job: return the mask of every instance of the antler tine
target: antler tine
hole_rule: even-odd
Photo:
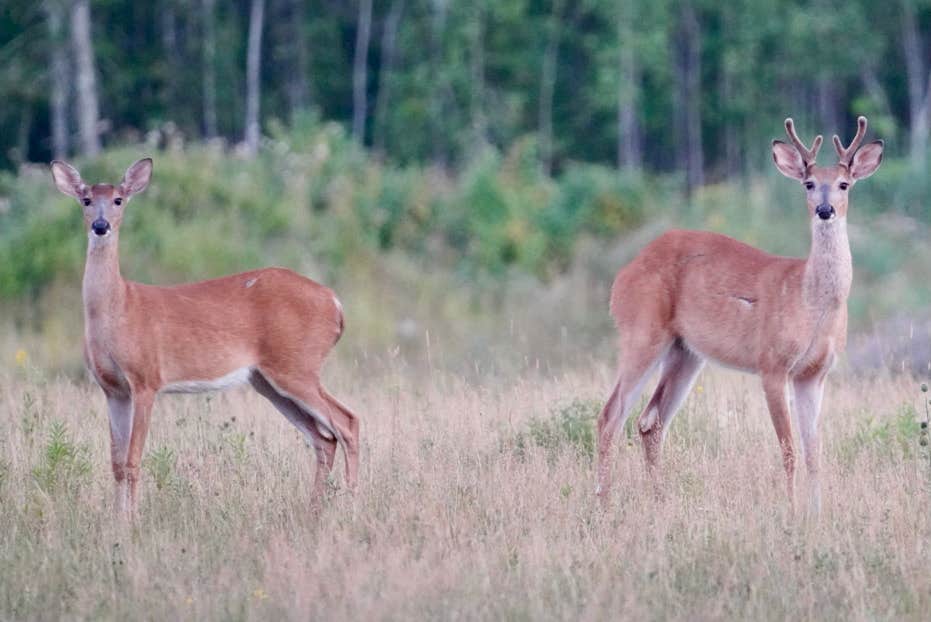
[[[844,148],[840,138],[835,134],[833,137],[834,146],[839,158],[839,163],[849,166],[854,155],[862,142],[865,135],[868,124],[867,120],[865,116],[859,116],[857,120],[858,128],[857,132],[855,136],[848,147]]]
[[[787,134],[798,152],[802,155],[803,160],[806,166],[814,163],[823,141],[823,137],[820,135],[816,136],[812,144],[812,148],[809,150],[799,138],[794,127],[794,122],[792,118],[785,119],[785,126]]]
[[[814,163],[815,160],[823,142],[823,136],[818,134],[813,141],[812,147],[810,151],[811,155],[811,162],[809,163]]]

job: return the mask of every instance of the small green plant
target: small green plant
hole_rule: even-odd
[[[162,446],[155,449],[148,454],[143,461],[143,467],[150,477],[153,479],[158,490],[166,490],[178,487],[179,481],[175,473],[175,469],[177,458],[175,452],[170,448],[166,446]]]
[[[10,465],[8,461],[4,459],[0,459],[0,491],[4,488],[6,482],[9,477]]]
[[[870,452],[890,459],[899,452],[906,457],[914,456],[914,437],[920,433],[921,427],[918,418],[918,413],[911,404],[903,403],[893,415],[879,417],[864,413],[853,433],[842,440],[837,447],[842,463],[850,467],[863,452]]]
[[[224,442],[231,451],[235,462],[239,465],[243,465],[247,457],[247,450],[246,445],[248,436],[241,432],[228,432],[224,437]]]
[[[22,396],[21,425],[24,436],[31,439],[39,425],[39,413],[36,404],[36,399],[34,395],[30,390],[25,390]]]
[[[552,458],[564,448],[569,448],[590,459],[594,456],[595,444],[595,422],[600,409],[600,404],[594,400],[575,399],[570,402],[552,409],[549,417],[532,419],[529,423],[527,432],[519,434],[514,443],[519,454],[523,454],[529,445],[534,445],[547,451],[548,456]]]
[[[221,442],[223,447],[231,452],[233,461],[241,467],[246,461],[248,452],[247,447],[248,436],[244,433],[236,430],[236,417],[232,416],[229,420],[224,421],[219,425]]]
[[[929,401],[926,397],[928,390],[928,384],[922,383],[920,388],[923,395],[922,400],[924,404],[925,414],[925,420],[920,422],[919,437],[919,445],[924,456],[928,460],[929,472],[929,488],[931,488],[931,449],[929,449],[929,422],[931,422],[931,410],[929,410]]]
[[[70,436],[64,422],[56,421],[51,424],[41,463],[32,470],[33,477],[39,487],[49,495],[65,492],[75,492],[88,482],[91,469],[88,450],[86,446],[76,444]]]

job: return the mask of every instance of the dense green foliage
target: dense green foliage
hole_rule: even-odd
[[[447,288],[459,286],[499,302],[507,289],[517,298],[538,294],[512,282],[521,278],[546,286],[578,267],[597,288],[584,294],[579,305],[597,305],[584,314],[602,316],[612,273],[646,241],[629,236],[638,229],[678,226],[719,231],[778,254],[805,255],[809,246],[801,189],[774,170],[741,183],[709,184],[686,203],[676,188],[676,177],[624,173],[596,164],[573,164],[556,178],[541,173],[532,141],[522,141],[505,154],[487,148],[453,177],[433,167],[379,162],[357,146],[339,124],[305,117],[294,131],[276,130],[256,158],[235,157],[212,145],[153,151],[155,171],[151,186],[129,204],[121,234],[121,263],[125,277],[145,282],[168,283],[209,277],[270,264],[287,265],[342,289],[368,290],[366,301],[381,305],[373,278],[392,288],[406,280],[434,316]],[[853,190],[851,220],[856,283],[850,303],[855,324],[896,311],[918,309],[931,302],[925,266],[931,259],[926,241],[931,179],[915,175],[906,160],[888,159],[876,175]],[[18,175],[0,174],[0,300],[40,297],[56,281],[74,290],[79,283],[86,241],[77,204],[55,191],[46,165],[24,167]],[[76,161],[86,180],[115,182],[139,153],[138,146],[107,150],[97,161]],[[389,259],[404,256],[404,267]],[[437,280],[427,287],[427,273]]]
[[[544,277],[564,268],[572,256],[575,242],[582,233],[607,238],[639,225],[647,196],[653,194],[651,182],[637,176],[621,177],[604,168],[582,165],[568,169],[559,182],[541,175],[531,155],[519,148],[504,156],[489,149],[453,180],[436,171],[415,166],[400,168],[371,161],[335,124],[316,125],[308,119],[303,132],[280,136],[255,159],[232,158],[206,145],[155,154],[156,168],[153,184],[128,207],[123,244],[132,251],[123,253],[124,272],[143,280],[206,277],[255,266],[269,261],[300,267],[311,257],[337,272],[356,259],[392,249],[427,258],[450,270],[497,275],[512,267]],[[36,292],[60,275],[76,280],[81,270],[84,241],[78,206],[55,190],[45,166],[38,166],[18,176],[0,175],[0,195],[8,197],[0,218],[0,299]],[[135,155],[132,149],[111,150],[81,170],[87,180],[115,182]]]

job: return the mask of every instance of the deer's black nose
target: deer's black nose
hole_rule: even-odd
[[[101,236],[105,235],[109,232],[111,228],[110,223],[106,220],[102,218],[97,218],[91,225],[92,230],[96,235]]]
[[[821,204],[816,207],[816,213],[820,219],[825,220],[832,218],[835,214],[835,210],[832,205],[825,204]]]

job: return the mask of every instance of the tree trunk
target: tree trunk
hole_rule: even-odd
[[[734,112],[736,108],[734,101],[739,95],[739,89],[735,89],[735,70],[740,64],[739,50],[733,42],[737,33],[734,24],[734,9],[729,5],[725,4],[721,6],[721,36],[725,44],[720,55],[720,106],[719,115],[722,120],[723,146],[723,174],[726,179],[741,174],[743,169],[740,150],[738,114]]]
[[[392,4],[384,26],[381,45],[381,63],[378,82],[379,86],[376,98],[374,123],[373,128],[373,146],[376,153],[383,154],[385,145],[385,137],[387,130],[387,115],[396,57],[396,48],[397,36],[406,0],[394,0]]]
[[[617,161],[619,169],[630,171],[639,170],[642,166],[642,134],[638,114],[640,95],[641,75],[634,38],[634,26],[636,18],[636,6],[631,0],[619,0],[618,27],[619,61]]]
[[[906,68],[909,102],[910,126],[910,159],[915,168],[922,168],[927,155],[929,131],[929,114],[931,107],[931,77],[928,73],[925,63],[921,38],[918,28],[913,0],[902,0],[902,37]]]
[[[355,47],[353,74],[353,111],[352,136],[360,145],[364,144],[367,107],[367,77],[368,51],[370,39],[372,8],[372,0],[359,0],[359,9]]]
[[[872,101],[874,107],[883,117],[893,117],[890,101],[887,93],[876,72],[876,68],[871,65],[866,65],[861,71],[861,80],[864,90]]]
[[[676,121],[679,165],[686,173],[686,195],[690,199],[695,189],[703,184],[703,169],[701,101],[700,29],[694,8],[689,0],[682,2],[674,44],[675,56],[675,75],[677,90]]]
[[[470,30],[470,107],[471,129],[471,148],[473,155],[479,153],[488,142],[487,131],[487,119],[484,108],[485,93],[484,60],[484,32],[485,8],[483,0],[476,0],[473,10],[472,22]]]
[[[304,29],[306,18],[304,0],[287,0],[290,41],[288,53],[291,70],[286,87],[286,92],[291,120],[294,120],[296,113],[308,107],[309,103],[309,92],[308,77],[310,61],[306,35]]]
[[[51,50],[50,95],[50,109],[53,159],[63,159],[67,157],[68,149],[68,120],[67,116],[69,83],[69,69],[65,46],[64,25],[64,7],[60,0],[47,0],[44,5],[48,23]]]
[[[444,131],[444,121],[446,78],[444,71],[444,50],[443,43],[446,26],[447,11],[449,0],[432,0],[433,12],[431,19],[430,40],[429,45],[432,80],[429,99],[429,113],[433,154],[432,158],[435,166],[445,169],[447,162],[446,137]]]
[[[216,59],[215,10],[215,0],[201,0],[203,28],[202,59],[202,83],[203,127],[204,135],[208,140],[217,136],[218,130],[217,124]]]
[[[160,12],[162,48],[162,54],[168,69],[166,77],[164,99],[165,109],[171,113],[176,110],[178,90],[182,68],[182,62],[180,58],[177,28],[177,17],[174,0],[163,0],[160,4]]]
[[[738,127],[737,119],[727,108],[735,96],[734,87],[734,77],[726,57],[722,61],[720,90],[721,105],[723,109],[722,120],[724,167],[724,176],[739,175],[742,171],[739,140],[738,135]],[[723,56],[727,56],[726,50]]]
[[[553,0],[551,13],[547,21],[546,35],[547,39],[542,61],[539,98],[538,121],[539,144],[541,165],[544,173],[548,175],[552,172],[553,156],[553,101],[555,90],[560,39],[561,32],[560,23],[562,18],[563,0]]]
[[[257,154],[260,138],[260,128],[259,124],[261,91],[260,90],[261,46],[264,15],[264,0],[252,0],[250,15],[247,57],[247,87],[245,133],[245,142],[246,152],[250,155]]]
[[[816,92],[818,113],[822,130],[828,134],[845,135],[840,118],[839,98],[836,80],[830,74],[822,74],[816,81]]]
[[[93,158],[99,154],[101,146],[98,132],[99,114],[94,55],[92,45],[89,0],[75,0],[71,9],[71,36],[76,66],[76,93],[78,125],[82,155]]]
[[[16,165],[21,165],[29,160],[29,137],[31,132],[33,119],[33,111],[28,102],[24,102],[20,112],[20,122],[18,127],[17,136],[16,147],[12,150],[11,159]]]

